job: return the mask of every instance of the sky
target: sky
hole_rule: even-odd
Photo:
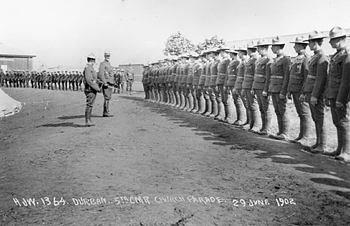
[[[86,56],[92,52],[98,58],[98,62],[103,60],[103,54],[105,50],[111,51],[111,65],[116,66],[123,64],[143,64],[164,59],[163,50],[168,37],[179,31],[194,44],[201,42],[208,38],[215,36],[226,41],[233,41],[304,33],[308,33],[313,30],[328,31],[335,26],[350,28],[349,0],[213,0],[1,0],[0,27],[0,43],[18,49],[27,54],[35,54],[34,63],[34,69],[44,65],[49,68],[60,67],[76,69],[83,68],[86,63]]]

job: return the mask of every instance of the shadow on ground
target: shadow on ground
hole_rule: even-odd
[[[153,112],[168,118],[168,120],[182,127],[192,128],[196,135],[202,136],[204,140],[212,141],[214,145],[227,146],[231,146],[230,150],[244,149],[248,151],[253,151],[260,150],[255,154],[257,158],[266,159],[272,159],[273,162],[292,165],[298,171],[316,175],[310,179],[316,183],[333,187],[345,190],[350,189],[350,176],[348,172],[350,171],[350,165],[342,162],[337,161],[330,157],[312,154],[305,151],[299,146],[288,142],[280,141],[261,136],[257,134],[251,133],[224,123],[200,115],[187,112],[162,104],[145,101],[138,97],[127,96],[122,98],[128,99],[143,107],[147,107]],[[344,197],[350,200],[350,191],[342,191],[329,189],[336,194]],[[246,139],[249,134],[249,140]]]
[[[40,126],[37,126],[37,128],[42,127],[71,127],[75,128],[86,127],[85,125],[81,125],[70,122],[66,122],[64,123],[60,123],[48,124],[44,124]]]

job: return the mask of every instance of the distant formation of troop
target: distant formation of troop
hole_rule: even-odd
[[[288,141],[299,144],[310,152],[333,156],[338,160],[350,162],[350,97],[349,93],[350,71],[350,51],[346,46],[346,31],[339,27],[335,27],[329,32],[330,44],[336,51],[330,58],[323,53],[322,46],[325,36],[315,30],[306,37],[297,37],[293,43],[296,54],[292,59],[282,52],[286,43],[279,37],[269,40],[261,39],[256,44],[252,43],[233,49],[223,46],[204,51],[200,54],[193,52],[170,58],[145,66],[142,82],[143,82],[146,100],[172,106],[188,112],[199,114],[240,127],[245,130],[276,139]],[[330,106],[333,122],[337,130],[338,146],[335,150],[327,150],[327,133],[324,121],[325,106]],[[288,114],[287,99],[292,99],[300,119],[298,123],[300,130],[297,138],[289,139],[290,121]],[[270,130],[272,114],[270,108],[271,100],[273,105],[278,124],[278,134],[271,134]],[[317,140],[315,144],[309,146],[312,120],[315,126]],[[314,56],[308,56],[305,51],[308,46],[314,52]],[[268,56],[268,50],[270,46],[275,58]]]
[[[53,71],[55,72],[45,71],[40,72],[34,71],[26,71],[23,70],[19,71],[8,71],[0,73],[0,86],[8,87],[29,88],[33,88],[55,90],[68,90],[75,91],[82,90],[83,76],[82,72],[74,71]]]

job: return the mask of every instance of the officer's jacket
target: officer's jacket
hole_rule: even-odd
[[[252,87],[254,89],[262,90],[266,92],[268,92],[269,83],[270,81],[271,69],[271,65],[273,61],[274,60],[270,57],[268,56],[264,56],[260,58],[255,62],[255,70],[254,79]]]
[[[234,87],[235,85],[236,80],[238,71],[238,66],[240,63],[240,61],[238,60],[233,59],[228,65],[227,68],[227,75],[228,73],[227,82],[227,86]]]
[[[194,65],[194,72],[193,81],[192,85],[196,86],[199,85],[200,75],[201,77],[202,72],[202,68],[200,63],[199,62],[195,62]]]
[[[214,62],[212,61],[208,61],[205,66],[206,70],[205,68],[206,73],[206,77],[205,79],[204,86],[209,86],[211,77],[211,70],[210,72],[211,64]]]
[[[321,97],[320,96],[324,92],[327,80],[327,73],[329,61],[327,56],[326,56],[322,50],[315,52],[315,53],[311,58],[309,62],[309,73],[305,82],[303,86],[302,91],[303,94],[307,93],[311,93],[311,95],[317,98]]]
[[[242,86],[244,78],[246,63],[246,59],[243,59],[240,63],[237,68],[237,75],[236,82],[234,87],[237,89],[242,89]]]
[[[186,83],[188,75],[189,65],[190,64],[186,63],[182,65],[182,78],[181,83]]]
[[[175,64],[177,65],[176,68],[176,78],[175,82],[180,83],[182,78],[181,71],[181,64],[179,63]]]
[[[84,69],[83,76],[84,74],[84,81],[85,91],[93,91],[90,89],[95,89],[93,90],[97,91],[99,90],[99,86],[98,83],[100,83],[96,72],[92,65],[88,64],[87,64]]]
[[[298,55],[296,58],[291,61],[290,68],[290,77],[289,84],[287,90],[288,92],[299,93],[302,91],[303,84],[304,84],[306,80],[309,73],[309,65],[310,57],[305,53]]]
[[[290,58],[282,54],[282,55],[273,59],[273,63],[271,65],[271,74],[269,84],[269,89],[268,91],[272,93],[279,93],[283,95],[286,95],[289,81],[289,74]]]
[[[200,65],[200,76],[199,80],[198,85],[203,86],[204,86],[206,77],[206,63],[201,62],[199,63]]]
[[[215,60],[211,65],[210,68],[210,72],[211,76],[210,77],[210,81],[209,86],[214,86],[216,85],[216,81],[218,76],[218,70],[219,60]]]
[[[194,63],[189,63],[188,68],[188,74],[186,82],[187,84],[191,84],[193,83],[194,71]]]
[[[345,105],[349,99],[348,100],[349,95],[350,69],[350,54],[349,56],[350,50],[348,49],[343,49],[336,52],[331,58],[329,65],[329,73],[327,82],[326,93],[326,97],[329,99],[337,99],[335,100],[342,103]]]
[[[176,80],[176,70],[177,64],[176,63],[174,64],[170,67],[169,73],[170,75],[170,82],[175,82]]]
[[[258,56],[257,54],[253,54],[249,59],[246,64],[245,72],[244,76],[244,80],[242,86],[242,88],[247,89],[251,89],[252,87],[253,82],[254,78],[255,70],[255,63],[258,58]]]
[[[104,61],[100,63],[98,75],[98,79],[102,81],[104,85],[105,84],[108,82],[113,83],[114,83],[113,78],[114,80],[112,73],[112,68],[110,62],[109,62],[105,60]]]
[[[230,62],[230,60],[229,58],[225,58],[221,60],[218,65],[218,76],[216,81],[216,85],[225,85],[225,82],[227,79],[228,74],[227,69]]]

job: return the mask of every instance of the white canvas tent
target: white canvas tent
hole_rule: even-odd
[[[15,100],[9,96],[0,88],[0,118],[10,116],[20,111],[22,107],[21,103]]]

